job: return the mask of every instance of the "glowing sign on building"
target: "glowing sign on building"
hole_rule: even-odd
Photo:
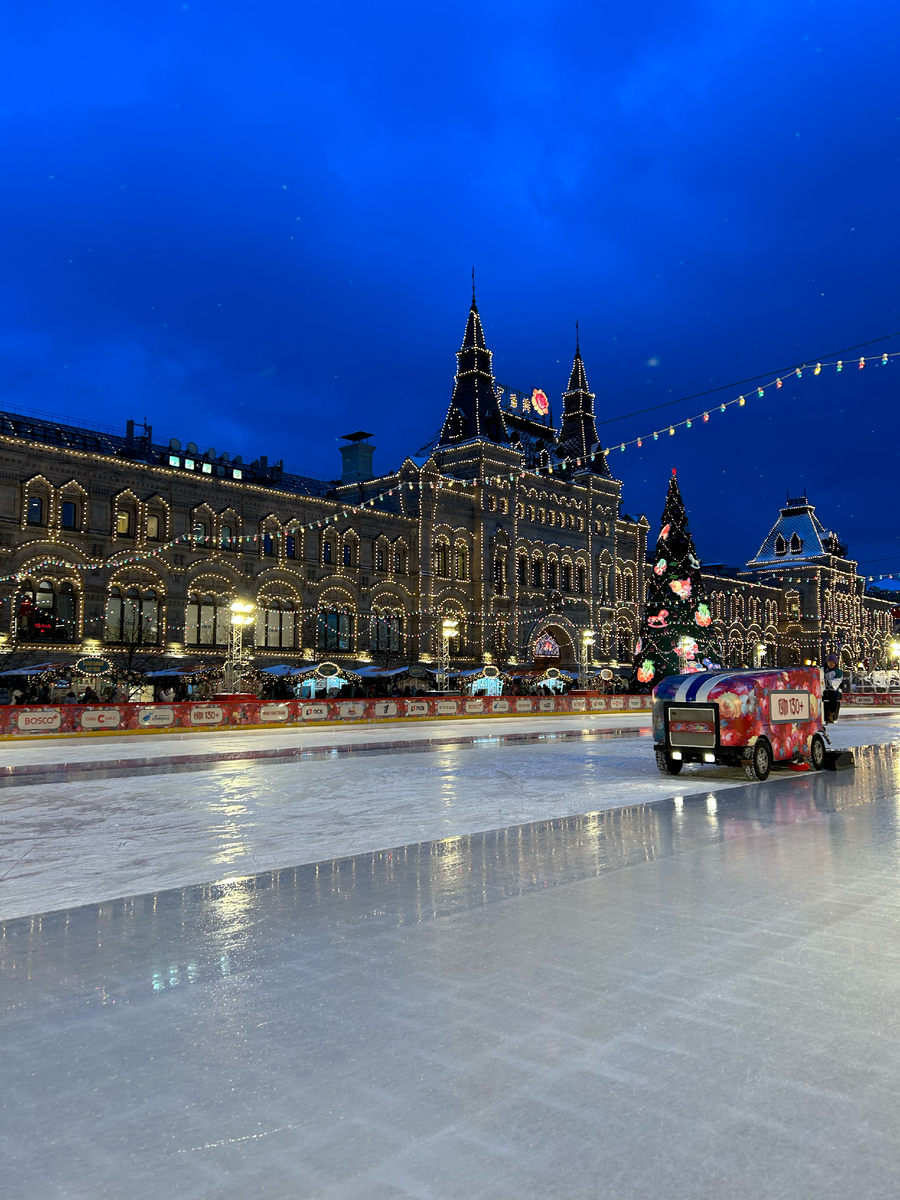
[[[546,415],[549,411],[549,401],[545,393],[540,389],[533,389],[531,401],[533,408],[542,415]]]
[[[533,653],[535,658],[559,657],[560,653],[560,649],[558,644],[554,638],[548,633],[544,633],[535,641]]]

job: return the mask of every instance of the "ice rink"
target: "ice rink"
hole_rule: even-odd
[[[688,768],[676,779],[657,773],[645,717],[472,722],[239,736],[245,749],[310,750],[308,757],[196,762],[200,755],[234,751],[236,738],[105,739],[4,746],[4,765],[33,765],[45,773],[30,783],[7,777],[0,793],[4,821],[0,992],[4,1046],[1,1196],[17,1200],[260,1197],[397,1198],[890,1196],[896,1192],[900,1072],[897,867],[900,842],[900,715],[849,716],[834,729],[833,743],[860,747],[856,771],[777,775],[759,785],[728,769]]]

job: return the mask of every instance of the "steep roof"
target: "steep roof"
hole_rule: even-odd
[[[453,445],[476,438],[482,438],[495,443],[509,443],[509,438],[496,394],[492,368],[492,352],[487,349],[479,312],[473,295],[461,348],[457,353],[458,366],[451,400],[437,446]]]
[[[754,558],[747,563],[748,568],[802,563],[835,555],[845,555],[846,549],[833,532],[826,530],[815,514],[815,510],[805,497],[789,500]]]
[[[596,427],[594,409],[594,394],[590,392],[580,348],[577,344],[568,388],[563,397],[563,416],[557,446],[557,457],[579,461],[594,473],[606,477],[611,477],[605,456],[600,447]],[[594,462],[590,463],[589,458],[592,453],[596,455]]]

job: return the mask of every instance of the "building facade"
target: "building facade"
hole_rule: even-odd
[[[559,647],[561,667],[575,666],[583,632],[594,631],[593,662],[630,668],[643,595],[648,520],[622,511],[622,483],[613,477],[596,432],[593,397],[578,347],[557,428],[547,395],[498,385],[474,297],[458,359],[453,395],[440,432],[428,448],[406,459],[396,473],[379,476],[371,470],[375,449],[362,431],[344,438],[342,478],[328,482],[286,472],[282,465],[154,441],[151,427],[129,425],[122,435],[0,412],[0,633],[9,663],[24,664],[113,650],[147,666],[165,660],[211,663],[224,656],[232,600],[251,600],[256,606],[253,646],[258,665],[329,658],[342,663],[434,661],[440,652],[443,619],[457,617],[459,633],[449,648],[454,664],[531,662],[536,642],[548,633]],[[741,571],[713,567],[706,575],[718,635],[727,661],[758,661],[760,645],[772,659],[812,658],[833,647],[852,658],[884,656],[892,605],[867,597],[845,548],[821,528],[806,501],[788,506],[756,558]]]

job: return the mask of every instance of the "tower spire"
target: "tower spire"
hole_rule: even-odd
[[[563,397],[563,412],[557,452],[562,459],[581,460],[582,467],[596,474],[611,477],[605,455],[600,446],[596,428],[593,402],[595,397],[590,391],[580,350],[579,324],[576,319],[576,348],[568,388]],[[592,453],[595,461],[589,461]]]
[[[473,294],[462,345],[457,354],[458,364],[453,393],[438,445],[448,445],[479,438],[498,443],[508,443],[509,439],[496,393],[492,369],[492,353],[486,346],[481,320],[476,304],[473,266],[472,273]]]

